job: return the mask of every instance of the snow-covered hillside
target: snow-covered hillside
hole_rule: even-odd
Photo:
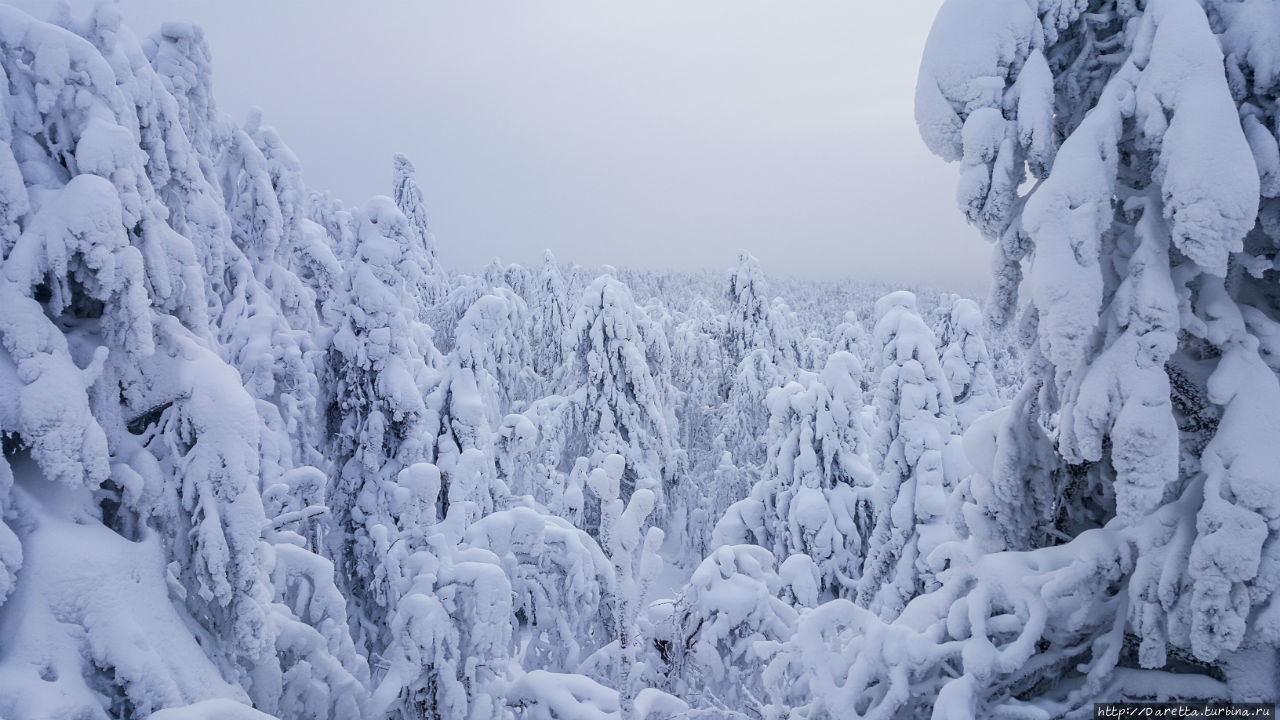
[[[1276,68],[1280,12],[1265,0],[1060,3],[1017,0],[948,0],[922,62],[916,114],[930,149],[961,164],[961,205],[996,247],[995,293],[985,304],[937,290],[772,279],[746,251],[723,273],[592,271],[547,257],[533,269],[494,262],[470,275],[442,267],[410,159],[388,158],[388,193],[353,208],[305,186],[299,160],[256,112],[241,125],[216,109],[209,51],[199,28],[176,23],[139,42],[108,3],[86,17],[39,20],[0,4],[0,697],[0,719],[290,719],[1049,718],[1082,716],[1100,699],[1276,699],[1280,626],[1272,597],[1280,576],[1277,434],[1280,430]]]

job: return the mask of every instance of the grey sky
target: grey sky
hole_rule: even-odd
[[[189,19],[204,26],[214,55],[215,89],[220,108],[240,118],[255,104],[300,157],[309,183],[354,204],[391,189],[392,153],[405,152],[415,161],[445,263],[461,269],[477,269],[495,254],[508,261],[534,262],[548,246],[564,261],[649,267],[728,268],[739,246],[754,252],[769,272],[819,278],[850,276],[976,289],[985,286],[988,247],[963,221],[954,203],[955,170],[928,154],[913,127],[912,100],[920,52],[939,0],[870,3],[857,0],[642,0],[452,0],[341,2],[327,0],[121,0],[126,17],[138,35],[148,34],[164,19]]]

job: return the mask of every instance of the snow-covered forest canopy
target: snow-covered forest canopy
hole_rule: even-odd
[[[387,157],[387,194],[350,207],[304,183],[301,162],[259,113],[240,123],[217,109],[211,55],[200,28],[174,22],[139,40],[110,3],[41,20],[0,4],[0,719],[11,720],[180,720],[818,718],[1091,718],[1093,702],[1128,700],[1276,701],[1280,677],[1280,185],[1280,7],[1268,0],[946,0],[922,58],[915,111],[924,143],[959,166],[959,208],[994,247],[992,296],[970,300],[942,290],[772,278],[746,250],[715,273],[587,269],[551,256],[531,268],[495,262],[464,272],[442,266],[412,160]]]

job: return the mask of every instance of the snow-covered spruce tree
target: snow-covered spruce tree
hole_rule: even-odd
[[[797,616],[795,609],[779,598],[783,584],[774,568],[774,557],[765,549],[755,545],[723,545],[714,549],[695,570],[686,585],[680,590],[666,622],[655,623],[655,632],[667,632],[653,642],[664,669],[665,689],[703,710],[733,712],[761,712],[765,693],[761,677],[770,649],[793,635]]]
[[[321,462],[317,399],[320,393],[316,373],[307,355],[312,352],[318,320],[315,293],[287,266],[292,255],[286,242],[301,237],[302,189],[291,156],[269,129],[260,129],[256,113],[247,129],[229,129],[222,152],[215,164],[230,221],[230,237],[241,251],[226,258],[218,337],[224,352],[240,372],[271,432],[262,438],[262,455],[269,481],[294,464]],[[273,162],[267,159],[248,132],[264,137],[273,151]],[[286,199],[290,220],[286,223],[280,199]]]
[[[402,510],[402,537],[410,540],[392,548],[405,556],[399,563],[410,580],[389,621],[391,640],[385,654],[387,666],[370,702],[376,716],[400,720],[494,718],[509,717],[507,682],[521,675],[525,666],[561,671],[576,664],[582,641],[590,646],[607,641],[602,600],[613,578],[606,557],[584,532],[530,506],[516,507],[482,516],[474,501],[456,497],[444,519],[437,516],[440,475],[433,466],[421,464],[402,472],[398,482],[416,511],[410,516]],[[479,453],[471,448],[463,456]]]
[[[265,549],[275,593],[272,620],[276,635],[276,649],[285,667],[276,713],[285,718],[342,718],[361,714],[368,697],[369,670],[365,657],[357,652],[349,631],[346,601],[335,583],[333,563],[317,554],[322,536],[310,538],[287,528],[327,514],[323,505],[296,505],[277,514],[269,514],[265,534],[271,542]],[[286,479],[310,476],[308,486],[322,492],[324,476],[313,468],[301,468],[299,472],[286,474]]]
[[[667,424],[671,431],[673,443],[679,436],[678,427],[674,410],[682,404],[684,393],[674,384],[674,359],[670,339],[674,332],[675,319],[661,300],[657,298],[651,298],[642,309],[645,322],[638,322],[639,338],[645,350],[645,357],[659,394],[659,407],[667,414]]]
[[[281,241],[276,253],[277,264],[288,273],[277,270],[263,275],[265,283],[279,299],[292,328],[308,331],[314,341],[323,341],[326,336],[317,321],[332,293],[340,284],[341,264],[335,255],[325,228],[310,219],[314,197],[303,184],[301,163],[272,126],[261,125],[261,113],[254,111],[244,127],[262,155],[271,185],[275,192],[282,225],[280,229]]]
[[[550,378],[561,366],[567,354],[564,344],[565,332],[572,321],[568,288],[560,267],[551,252],[547,250],[538,273],[537,281],[528,300],[532,317],[531,342],[532,361],[535,369],[542,377]]]
[[[821,569],[821,589],[831,596],[852,596],[862,565],[871,523],[871,487],[874,477],[866,460],[860,454],[867,441],[861,426],[860,366],[855,358],[844,352],[832,355],[821,377],[805,371],[798,380],[770,391],[767,400],[770,416],[768,436],[768,459],[749,497],[732,505],[716,525],[712,545],[757,543],[784,559],[796,554],[808,555]]]
[[[763,329],[765,336],[763,347],[768,350],[775,365],[790,374],[801,367],[805,356],[798,318],[788,305],[780,298],[775,298],[770,306]]]
[[[842,647],[838,687],[826,702],[848,701],[860,716],[1065,717],[1100,699],[1153,698],[1276,699],[1276,508],[1270,488],[1279,453],[1267,434],[1280,424],[1280,388],[1267,350],[1275,325],[1275,73],[1271,50],[1280,14],[1266,2],[1026,3],[1019,0],[951,0],[941,9],[926,47],[917,93],[917,119],[932,150],[962,164],[961,206],[996,245],[997,267],[991,311],[999,322],[1012,316],[1023,285],[1029,296],[1021,327],[1029,342],[1026,383],[1002,423],[993,423],[994,451],[978,460],[966,522],[975,538],[951,549],[939,590],[913,600],[894,624],[884,624],[853,608],[831,608],[827,635]],[[893,657],[890,647],[914,647],[909,659]],[[833,688],[826,673],[806,686]],[[994,546],[1026,552],[983,552]]]
[[[529,504],[489,513],[489,508],[521,501],[506,496],[503,485],[494,481],[492,452],[469,446],[458,453],[442,448],[441,466],[445,471],[450,498],[443,500],[441,474],[436,466],[420,463],[400,472],[394,493],[398,540],[385,548],[394,558],[389,564],[402,569],[402,592],[389,619],[389,642],[384,652],[386,674],[375,674],[376,688],[371,704],[374,715],[398,719],[508,717],[506,683],[532,667],[560,672],[577,669],[581,648],[594,648],[609,642],[610,613],[614,574],[599,547],[585,533]],[[458,355],[473,343],[463,323],[455,353],[451,355],[440,387],[454,386],[444,395],[432,394],[430,404],[444,403],[441,424],[455,427],[460,435],[448,435],[452,444],[460,437],[490,445],[482,400],[474,379],[486,371],[458,365]]]
[[[109,5],[101,5],[83,20],[60,16],[61,29],[1,7],[0,71],[9,89],[0,105],[0,172],[3,194],[0,359],[5,410],[0,425],[7,451],[3,466],[3,581],[0,620],[7,640],[0,664],[0,708],[14,717],[128,717],[220,698],[230,707],[249,702],[285,717],[334,717],[360,710],[359,659],[342,649],[345,630],[326,628],[325,611],[295,616],[266,573],[285,566],[262,539],[266,518],[258,488],[263,474],[268,421],[214,341],[224,302],[223,268],[250,265],[230,239],[217,191],[208,181],[214,163],[187,139],[179,104]],[[283,318],[282,300],[246,278],[261,299],[260,312]]]
[[[658,518],[666,516],[666,500],[674,480],[676,456],[674,417],[662,403],[663,396],[647,359],[649,353],[638,325],[648,321],[641,309],[636,306],[627,287],[606,274],[593,282],[584,290],[565,342],[570,352],[560,380],[563,395],[567,400],[570,424],[561,467],[580,457],[589,457],[598,465],[606,455],[617,453],[626,460],[621,484],[621,497],[629,498],[634,490],[645,486],[654,492]]]
[[[769,392],[785,383],[783,371],[775,365],[768,352],[762,349],[750,351],[739,364],[730,387],[728,401],[724,407],[725,421],[721,424],[725,429],[727,446],[740,464],[759,467],[764,463],[766,456],[766,442],[769,414],[768,407],[765,401]]]
[[[753,485],[752,480],[757,476],[745,472],[735,465],[731,453],[724,449],[723,436],[718,436],[711,446],[713,452],[718,448],[721,460],[713,467],[705,466],[700,470],[691,471],[690,478],[710,478],[705,482],[682,483],[680,491],[685,503],[685,528],[680,541],[684,554],[683,561],[701,562],[698,558],[705,559],[717,545],[714,532],[718,520],[724,516],[732,505],[748,496]]]
[[[728,446],[737,461],[747,467],[759,467],[765,460],[765,435],[768,419],[765,397],[770,390],[783,385],[795,377],[802,363],[801,337],[795,315],[780,298],[768,299],[766,281],[756,259],[742,251],[739,256],[740,264],[730,276],[728,296],[730,308],[725,320],[726,328],[722,337],[726,367],[737,369],[721,379],[724,400],[722,426],[726,428]]]
[[[426,310],[425,322],[433,331],[433,342],[441,353],[448,353],[452,348],[457,325],[466,312],[479,298],[494,292],[494,286],[484,279],[466,275],[456,276],[448,288],[448,294]]]
[[[754,349],[765,349],[774,363],[791,371],[798,367],[802,352],[802,338],[795,315],[780,298],[769,298],[767,282],[756,258],[741,250],[738,257],[739,264],[730,274],[726,297],[729,304],[722,340],[727,364],[738,365]]]
[[[459,547],[461,523],[452,520],[468,514],[460,501],[430,541],[430,547],[417,550],[400,561],[410,581],[388,620],[387,670],[375,688],[370,705],[375,716],[396,720],[462,720],[511,717],[504,703],[504,687],[511,642],[513,589],[499,556],[484,550]],[[436,505],[429,492],[438,488],[428,488],[426,510]],[[424,513],[427,526],[433,525],[434,517]]]
[[[663,541],[664,532],[656,527],[644,528],[655,507],[657,496],[650,487],[638,487],[624,504],[621,495],[621,484],[625,474],[625,458],[618,453],[603,457],[600,467],[593,468],[587,482],[600,503],[600,527],[601,545],[613,566],[612,602],[616,640],[597,654],[607,656],[607,665],[612,671],[612,683],[618,693],[619,713],[622,720],[637,720],[636,695],[642,678],[653,671],[641,659],[641,652],[652,635],[639,624],[649,598],[649,591],[664,563],[658,551]]]
[[[507,394],[516,391],[531,372],[523,363],[528,354],[520,351],[528,346],[523,337],[524,302],[504,287],[501,295],[485,295],[472,304],[458,324],[454,346],[445,361],[440,380],[429,398],[429,403],[439,414],[439,431],[434,440],[436,462],[445,477],[442,507],[447,515],[450,504],[460,499],[470,500],[481,515],[493,512],[497,500],[507,495],[509,488],[501,487],[495,475],[495,433],[503,423],[502,410],[511,406]]]
[[[832,352],[832,344],[827,340],[814,334],[804,338],[800,343],[800,363],[801,367],[815,371],[820,369]]]
[[[533,359],[533,343],[530,333],[531,313],[526,302],[520,294],[507,287],[495,288],[493,294],[503,299],[506,310],[506,322],[500,326],[501,334],[495,337],[492,350],[494,361],[493,374],[498,381],[500,390],[499,399],[503,412],[521,411],[528,403],[537,398],[545,391],[545,384],[534,368]]]
[[[945,468],[944,455],[955,425],[951,394],[938,359],[934,336],[916,312],[915,295],[901,290],[878,300],[875,339],[882,349],[878,357],[881,368],[875,395],[876,422],[871,450],[879,472],[874,489],[875,523],[867,541],[865,561],[858,583],[857,602],[886,618],[895,617],[912,597],[936,587],[935,570],[928,557],[941,543],[954,537],[945,515],[948,497],[959,478]]]
[[[504,417],[495,434],[495,462],[500,478],[513,496],[531,496],[546,507],[551,505],[556,488],[557,481],[549,477],[540,452],[544,450],[541,446],[538,427],[524,414],[512,413]]]
[[[942,346],[940,359],[945,377],[951,390],[957,420],[961,429],[967,428],[978,416],[997,409],[1000,404],[992,371],[991,360],[982,334],[983,320],[980,308],[972,300],[955,297],[946,310],[938,338]]]
[[[276,594],[270,617],[284,671],[279,700],[269,708],[285,717],[342,717],[362,708],[368,671],[363,658],[356,654],[347,631],[345,603],[334,584],[332,565],[315,554],[323,551],[319,519],[325,515],[323,477],[315,468],[295,466],[321,461],[318,385],[311,359],[320,334],[317,313],[340,269],[323,228],[305,218],[309,196],[302,182],[300,163],[271,128],[262,126],[256,112],[242,131],[217,112],[211,95],[209,53],[198,27],[169,23],[147,41],[145,51],[162,86],[172,94],[177,116],[196,153],[185,153],[182,135],[171,131],[163,136],[163,147],[142,132],[151,177],[174,229],[193,239],[209,284],[206,294],[222,348],[255,399],[259,418],[260,473],[268,515],[263,549]],[[271,252],[263,252],[250,241],[263,236],[279,238]],[[158,117],[175,114],[157,93]],[[215,211],[218,192],[223,191],[226,214]],[[267,209],[246,211],[246,196]],[[147,121],[150,126],[171,127],[173,123]]]
[[[680,409],[680,444],[690,455],[690,465],[696,469],[705,463],[718,462],[718,455],[713,453],[706,457],[698,457],[700,451],[704,454],[711,448],[715,437],[721,433],[720,420],[722,400],[720,389],[726,370],[723,359],[723,350],[717,338],[715,325],[716,317],[705,300],[699,297],[697,305],[690,308],[688,314],[672,328],[670,344],[672,353],[672,383],[681,390]]]
[[[169,23],[146,43],[146,53],[157,70],[154,83],[174,93],[146,104],[141,144],[147,152],[147,167],[172,228],[192,241],[210,289],[205,298],[224,354],[247,380],[246,385],[257,400],[268,430],[260,442],[265,475],[275,476],[294,464],[320,462],[316,372],[309,357],[325,339],[318,331],[320,303],[339,271],[323,228],[307,219],[309,197],[301,179],[300,164],[274,131],[262,125],[255,111],[243,130],[217,112],[211,95],[208,51],[198,27]]]
[[[394,158],[395,177],[393,195],[396,205],[407,220],[409,232],[412,239],[410,256],[414,265],[412,275],[406,274],[406,278],[411,284],[420,305],[424,308],[433,305],[443,297],[447,289],[447,278],[439,261],[434,235],[430,232],[423,194],[415,179],[415,169],[408,157],[397,153]]]
[[[514,635],[515,660],[523,670],[577,671],[584,650],[592,650],[611,642],[613,598],[616,588],[612,564],[598,545],[587,534],[564,520],[527,507],[517,507],[488,515],[466,529],[465,546],[490,551],[502,560],[515,598],[511,621]]]
[[[521,298],[528,298],[532,296],[535,287],[533,273],[519,264],[513,264],[507,266],[504,276],[504,285]]]
[[[765,329],[770,309],[771,299],[768,294],[767,282],[756,258],[744,250],[738,253],[738,265],[731,271],[726,295],[729,305],[729,310],[726,316],[723,337],[726,361],[731,366],[737,366],[751,350],[768,347],[768,334]]]
[[[327,361],[332,391],[327,407],[331,440],[330,457],[334,470],[328,497],[333,515],[330,550],[351,609],[353,632],[366,651],[377,652],[387,643],[385,620],[397,599],[392,586],[398,571],[380,544],[396,541],[392,498],[397,473],[415,463],[433,460],[431,440],[436,435],[437,415],[422,399],[439,382],[429,332],[417,321],[412,291],[399,272],[408,225],[390,198],[380,197],[372,199],[359,214],[359,243],[346,271],[346,301]]]
[[[843,351],[848,352],[858,358],[865,365],[872,354],[871,341],[857,313],[850,311],[843,314],[842,322],[835,327],[832,336],[832,351]]]
[[[328,239],[328,244],[334,256],[340,263],[348,260],[354,255],[358,234],[358,223],[355,213],[344,207],[342,203],[323,192],[314,191],[310,193],[310,219],[323,229]]]
[[[728,486],[722,486],[718,481],[700,482],[696,478],[709,478],[717,473],[726,453],[722,422],[726,415],[721,390],[724,380],[723,348],[718,337],[719,316],[715,315],[705,299],[700,297],[689,305],[687,313],[676,317],[671,329],[672,383],[679,391],[675,412],[680,419],[678,444],[682,450],[683,476],[691,481],[680,482],[668,546],[676,545],[688,551],[685,559],[698,563],[705,557],[712,527],[731,503],[741,498],[736,468],[728,476],[734,479]]]

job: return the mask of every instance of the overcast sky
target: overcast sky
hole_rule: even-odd
[[[741,246],[759,257],[767,272],[815,278],[861,277],[977,290],[985,286],[989,248],[961,218],[953,200],[956,169],[929,155],[917,135],[911,112],[920,52],[940,0],[870,3],[857,0],[506,0],[366,0],[121,0],[128,23],[143,37],[166,19],[190,20],[203,25],[214,56],[214,88],[220,108],[240,119],[256,105],[302,160],[308,184],[354,204],[391,190],[392,154],[403,151],[416,163],[445,263],[469,271],[494,257],[530,264],[549,246],[561,260],[642,267],[727,268]]]

